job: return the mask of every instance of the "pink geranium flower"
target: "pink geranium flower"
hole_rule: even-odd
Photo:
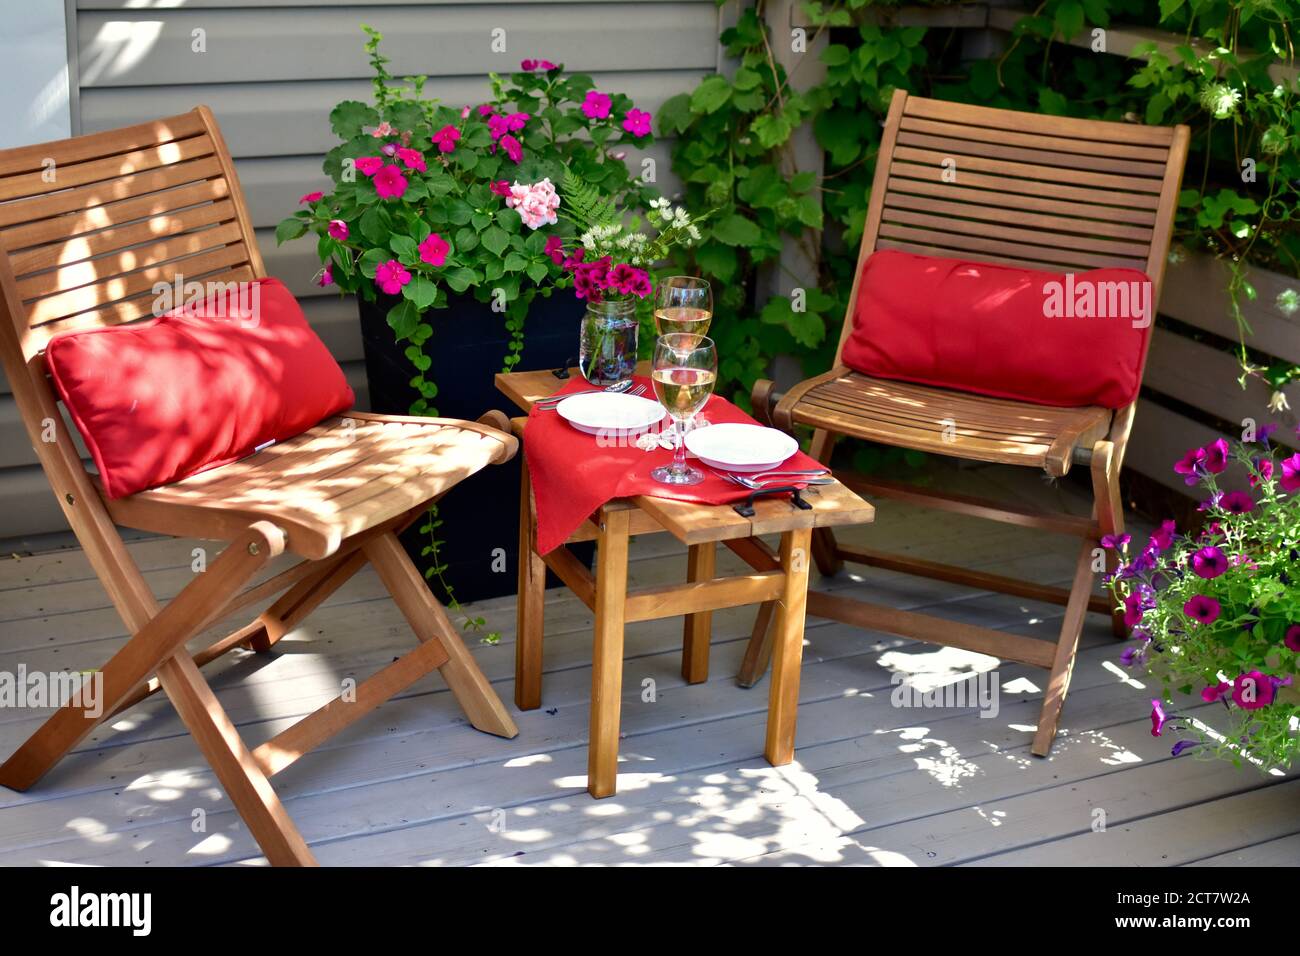
[[[619,293],[643,298],[651,291],[651,285],[648,274],[643,270],[627,264],[620,263],[611,269],[608,276],[608,287]]]
[[[391,259],[378,266],[375,277],[375,282],[382,292],[389,295],[396,295],[401,293],[403,287],[411,281],[411,273],[396,259]]]
[[[523,153],[521,145],[516,138],[508,134],[501,137],[499,144],[513,162],[517,164],[522,160]]]
[[[364,175],[368,177],[373,176],[382,169],[385,164],[382,158],[374,156],[359,157],[355,161],[355,168]]]
[[[335,219],[330,221],[327,227],[327,232],[330,237],[339,241],[345,241],[349,235],[349,229],[346,223],[341,220]]]
[[[460,130],[452,125],[447,125],[432,135],[431,139],[441,153],[450,153],[455,150],[457,141],[461,138]]]
[[[1300,452],[1288,458],[1282,460],[1280,464],[1281,470],[1280,485],[1283,490],[1290,493],[1300,490]]]
[[[407,191],[408,181],[402,174],[400,169],[395,165],[387,165],[372,178],[379,198],[399,198]]]
[[[560,198],[548,177],[535,184],[527,185],[516,183],[511,187],[511,195],[506,198],[507,207],[515,209],[525,224],[534,230],[544,225],[553,225],[558,221],[556,211],[560,204]]]
[[[433,266],[440,267],[444,264],[450,249],[449,243],[436,233],[431,233],[419,245],[418,249],[421,260]]]
[[[332,264],[326,264],[320,274],[316,277],[315,284],[321,287],[327,286],[333,283],[332,268]]]
[[[375,129],[371,135],[377,138],[383,138],[392,135],[395,131],[391,124],[386,121],[382,121]]]
[[[467,105],[462,108],[460,115],[462,119],[468,118],[472,110],[472,106]]]
[[[427,172],[427,166],[423,155],[420,151],[409,148],[399,148],[396,152],[397,158],[409,169],[413,169],[420,172]]]
[[[1221,605],[1216,599],[1202,595],[1196,595],[1184,604],[1184,613],[1199,624],[1210,624],[1217,620],[1221,613]]]
[[[632,108],[628,111],[622,124],[622,128],[636,137],[648,136],[651,131],[651,113]]]
[[[611,97],[595,90],[589,90],[581,106],[582,112],[590,119],[603,119],[608,117],[613,103]]]
[[[323,193],[319,191],[315,191],[302,196],[299,201],[300,204],[317,202],[323,197]]]

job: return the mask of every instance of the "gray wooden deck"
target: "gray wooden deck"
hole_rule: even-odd
[[[1117,665],[1120,650],[1102,617],[1090,617],[1054,755],[1044,762],[1028,754],[1045,672],[810,619],[805,649],[796,764],[772,769],[761,756],[768,684],[746,691],[733,684],[751,617],[745,609],[716,614],[710,682],[687,688],[679,675],[681,627],[677,620],[632,626],[627,637],[620,793],[598,802],[584,792],[591,616],[575,599],[557,590],[548,594],[544,709],[517,715],[520,737],[507,742],[472,731],[436,676],[423,681],[275,779],[289,810],[323,864],[853,864],[923,866],[949,864],[1294,864],[1300,861],[1300,782],[1169,754],[1169,742],[1149,736],[1148,689]],[[263,860],[165,699],[154,699],[102,728],[27,794],[0,790],[0,865],[260,865]],[[414,640],[372,573],[366,570],[267,658],[239,651],[207,669],[222,702],[251,745],[266,739],[339,692],[340,680],[376,671]],[[99,665],[123,642],[122,627],[79,550],[58,550],[0,559],[0,671],[75,669]],[[852,540],[1041,581],[1069,583],[1074,547],[1054,536],[882,502],[876,524],[850,532]],[[1062,609],[865,568],[814,584],[1021,633],[1054,636]],[[982,719],[974,709],[903,709],[890,704],[895,671],[923,687],[994,669],[1002,691],[998,716]],[[1084,505],[1072,493],[1029,474],[990,467],[946,475],[966,492]],[[130,546],[157,594],[171,596],[190,578],[192,542],[147,538]],[[475,607],[502,636],[499,645],[474,648],[482,667],[507,702],[512,698],[514,607],[509,598]],[[668,535],[634,541],[633,584],[681,579],[685,554]],[[7,755],[42,719],[44,711],[0,709],[0,755]],[[719,569],[736,566],[724,550]],[[1101,809],[1105,832],[1093,831]]]

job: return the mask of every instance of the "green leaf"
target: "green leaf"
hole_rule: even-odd
[[[432,306],[436,298],[437,292],[437,286],[430,278],[421,275],[416,277],[403,288],[403,297],[413,303],[421,313]]]
[[[410,299],[403,298],[401,302],[391,308],[387,314],[387,321],[399,341],[408,338],[418,325],[420,318],[420,311]]]
[[[276,228],[276,240],[278,245],[302,236],[306,230],[306,223],[302,220],[291,216],[281,221]]]
[[[452,290],[458,293],[462,293],[477,281],[478,277],[474,270],[461,266],[444,270],[442,274],[443,279]]]
[[[690,103],[691,109],[698,113],[710,114],[715,112],[725,104],[732,95],[732,86],[725,77],[718,75],[712,75],[704,79],[700,85],[692,92]]]
[[[483,247],[494,255],[500,256],[509,243],[510,236],[505,230],[493,224],[483,231],[480,238]]]
[[[390,239],[389,246],[398,257],[404,261],[414,262],[418,256],[418,243],[409,236],[401,235],[395,235]]]
[[[692,121],[691,104],[691,96],[687,93],[682,93],[674,96],[663,103],[659,110],[658,119],[661,134],[672,135],[685,131]]]
[[[737,214],[733,214],[723,219],[713,227],[713,236],[719,241],[732,246],[749,246],[761,241],[762,233],[754,222]]]
[[[1056,9],[1054,21],[1057,30],[1063,39],[1070,40],[1082,31],[1084,23],[1084,9],[1080,0],[1064,0]]]
[[[370,249],[362,255],[359,261],[359,267],[361,272],[365,277],[374,279],[379,265],[391,258],[390,252],[384,247]]]
[[[1184,0],[1159,0],[1160,19],[1163,21],[1172,17],[1184,4]]]
[[[837,67],[842,66],[850,62],[851,56],[849,48],[842,44],[831,44],[826,47],[821,56],[822,62],[828,66],[833,67]]]
[[[347,140],[357,136],[363,132],[363,127],[380,125],[379,113],[366,103],[355,101],[342,101],[330,113],[331,128],[339,138]]]
[[[511,272],[516,272],[524,270],[528,263],[528,259],[519,252],[511,251],[505,258],[503,264],[506,271]]]
[[[545,262],[539,261],[532,261],[526,268],[526,273],[533,282],[539,284],[544,281],[549,274],[549,267]]]
[[[714,242],[709,242],[695,249],[695,260],[702,273],[713,278],[720,283],[729,283],[737,273],[738,257],[735,248]]]
[[[368,208],[362,215],[359,223],[359,227],[362,234],[368,241],[376,245],[386,245],[391,231],[390,219],[386,211],[380,205],[375,205]]]

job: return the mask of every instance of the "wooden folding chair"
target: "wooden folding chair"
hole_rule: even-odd
[[[155,285],[182,273],[187,281],[242,282],[266,275],[229,152],[207,107],[126,129],[0,152],[0,356],[34,447],[74,533],[132,636],[102,669],[104,720],[161,688],[166,693],[271,864],[313,864],[313,856],[269,783],[269,778],[433,669],[438,668],[474,728],[512,738],[518,729],[396,537],[450,487],[487,465],[508,460],[518,448],[499,412],[484,417],[484,423],[346,413],[241,461],[125,498],[108,500],[82,464],[47,377],[43,348],[56,333],[125,323],[151,316]],[[369,561],[416,633],[420,646],[255,749],[246,746],[198,668],[238,645],[265,652]],[[159,605],[114,526],[230,542],[165,608]],[[58,710],[0,768],[0,784],[20,791],[31,786],[99,722],[71,704]],[[241,609],[268,601],[283,591],[254,621],[193,655],[185,643],[209,625]],[[285,550],[303,561],[248,588],[249,581]]]
[[[1113,613],[1112,603],[1092,594],[1094,551],[1100,537],[1124,528],[1118,480],[1134,416],[1134,404],[1121,409],[1048,407],[870,377],[848,369],[840,360],[855,312],[863,263],[876,248],[1064,272],[1125,266],[1144,270],[1153,282],[1152,308],[1158,300],[1188,141],[1188,130],[1044,116],[919,98],[896,90],[885,124],[856,273],[834,367],[778,396],[771,381],[759,381],[752,392],[755,414],[788,431],[800,425],[814,428],[811,453],[828,463],[836,437],[847,436],[972,460],[1025,465],[1062,477],[1074,462],[1090,467],[1095,504],[1091,518],[1054,514],[857,475],[836,474],[854,490],[969,515],[1073,535],[1084,539],[1069,590],[837,543],[830,528],[815,531],[813,549],[820,571],[832,575],[848,561],[1063,605],[1066,609],[1059,638],[1053,643],[825,594],[810,594],[809,613],[872,629],[970,650],[1051,670],[1032,751],[1045,757],[1056,732],[1086,612]],[[765,617],[759,616],[740,680],[747,687],[760,678],[769,653]]]

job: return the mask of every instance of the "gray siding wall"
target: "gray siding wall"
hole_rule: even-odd
[[[359,23],[366,22],[385,34],[384,48],[394,75],[428,74],[427,93],[451,105],[481,102],[488,92],[487,72],[511,72],[523,58],[545,58],[593,75],[599,88],[627,92],[641,108],[655,112],[668,97],[689,89],[717,67],[718,6],[711,0],[603,0],[457,3],[440,0],[169,0],[143,5],[133,0],[75,0],[75,62],[74,133],[88,133],[182,112],[202,103],[213,108],[235,160],[268,268],[300,297],[307,316],[342,364],[364,403],[364,371],[354,303],[310,284],[318,266],[310,240],[275,247],[274,224],[294,210],[301,194],[329,185],[320,168],[322,156],[334,143],[327,113],[339,99],[369,99],[369,75]],[[66,526],[23,431],[7,385],[0,376],[0,538],[63,530]],[[667,143],[660,142],[646,153],[656,158],[662,187],[671,191]],[[492,30],[505,29],[506,52],[492,52]],[[196,30],[202,30],[207,52],[192,52]]]

